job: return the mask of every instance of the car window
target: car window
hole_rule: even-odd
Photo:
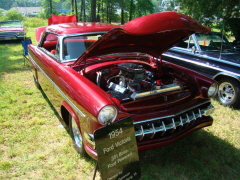
[[[233,48],[232,46],[225,37],[221,35],[223,34],[218,33],[214,34],[216,33],[205,34],[197,33],[196,36],[198,42],[202,51],[220,51],[222,48],[223,52],[225,50],[233,50]]]
[[[185,48],[186,49],[190,49],[195,45],[193,40],[192,36],[189,36],[189,37],[185,39],[176,45],[178,47]]]
[[[63,59],[68,61],[71,60],[76,59],[92,45],[101,35],[87,35],[85,36],[80,36],[68,37],[64,38],[63,43]]]
[[[22,23],[19,21],[1,21],[0,24],[0,28],[4,28],[17,27],[23,27]]]
[[[58,40],[57,35],[53,34],[47,34],[44,39],[41,46],[42,47],[46,50],[53,54],[54,56],[56,52],[57,44]]]

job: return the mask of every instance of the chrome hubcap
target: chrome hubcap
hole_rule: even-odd
[[[81,147],[82,145],[82,138],[78,127],[74,119],[72,119],[72,125],[73,137],[75,142],[78,147]]]
[[[219,87],[218,96],[221,102],[223,103],[227,103],[231,102],[234,98],[235,96],[235,92],[233,87],[232,84],[231,84],[227,82],[223,82],[225,83],[221,83]]]

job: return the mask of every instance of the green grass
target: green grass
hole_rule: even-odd
[[[28,27],[32,27],[34,28],[42,26],[45,26],[47,23],[47,19],[43,19],[36,17],[29,17],[31,18],[26,18],[23,20],[23,24]]]
[[[34,85],[32,74],[29,64],[24,65],[24,61],[22,55],[22,48],[20,42],[0,42],[0,139],[0,180],[14,179],[19,180],[30,180],[28,179],[41,180],[43,179],[52,180],[58,179],[63,180],[88,180],[92,179],[96,162],[91,159],[85,159],[79,156],[74,149],[70,137],[64,128],[59,127],[61,124],[56,115],[47,101],[39,90]],[[171,180],[175,179],[180,180],[223,180],[227,179],[232,180],[240,180],[240,111],[221,106],[216,101],[212,101],[216,109],[214,116],[214,124],[210,127],[205,128],[194,133],[174,144],[166,147],[144,152],[139,154],[142,177],[141,180]],[[29,28],[28,36],[31,36],[34,44],[35,44],[33,28]],[[96,179],[100,179],[98,173]]]

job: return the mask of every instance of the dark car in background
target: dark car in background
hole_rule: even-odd
[[[232,45],[235,47],[233,48],[237,51],[240,51],[240,39],[236,40],[235,39],[232,43]]]
[[[186,38],[175,46],[163,54],[163,59],[188,68],[210,77],[215,80],[219,82],[219,89],[216,97],[219,102],[224,105],[233,107],[238,108],[240,104],[240,52],[237,52],[229,41],[220,33],[215,33],[213,32],[208,34],[196,33]]]
[[[0,21],[0,40],[20,40],[25,38],[26,32],[26,28],[22,23],[21,21],[15,20],[11,20],[7,21]]]

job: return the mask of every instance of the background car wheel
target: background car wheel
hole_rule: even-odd
[[[41,87],[39,83],[35,77],[33,75],[35,86],[39,89],[41,89]]]
[[[70,114],[69,116],[69,124],[70,134],[72,138],[74,145],[74,146],[76,150],[81,156],[86,157],[87,155],[86,151],[85,151],[83,142],[81,133],[77,125],[75,120],[74,119]]]
[[[239,107],[240,103],[240,85],[236,80],[228,78],[224,78],[220,80],[219,81],[219,88],[217,96],[217,98],[220,103],[221,104],[226,106],[230,106],[235,108]]]

